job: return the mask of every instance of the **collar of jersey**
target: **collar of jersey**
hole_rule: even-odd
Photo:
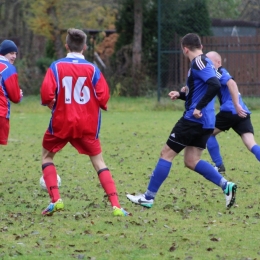
[[[0,56],[0,60],[10,61],[5,57],[6,56],[0,55]]]
[[[66,57],[69,58],[74,58],[85,59],[83,55],[79,53],[71,52],[72,53],[68,53]]]

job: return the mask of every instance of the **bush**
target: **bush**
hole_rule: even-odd
[[[16,60],[15,65],[17,69],[18,73],[19,84],[21,88],[23,91],[24,95],[35,95],[39,94],[39,91],[43,77],[39,70],[34,64],[30,64],[31,59],[27,57],[24,58],[19,60]]]
[[[156,87],[156,86],[150,78],[144,74],[140,72],[134,79],[131,75],[121,76],[117,76],[117,75],[110,77],[109,82],[111,92],[112,96],[116,97],[118,96],[131,97],[146,96],[150,96],[151,93],[155,91]]]
[[[45,74],[47,70],[51,64],[54,60],[55,59],[47,57],[43,57],[39,59],[36,62],[37,67],[39,68],[41,73],[44,74]]]

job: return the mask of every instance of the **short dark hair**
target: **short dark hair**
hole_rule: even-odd
[[[83,31],[78,29],[72,28],[71,28],[67,30],[66,42],[68,46],[70,51],[73,52],[80,52],[83,50],[85,43],[86,45],[87,36]]]
[[[192,51],[196,49],[202,49],[202,47],[201,40],[199,35],[195,33],[190,33],[186,34],[181,40],[181,43],[182,47],[186,47]]]

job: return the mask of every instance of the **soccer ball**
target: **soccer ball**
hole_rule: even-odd
[[[43,177],[42,175],[40,178],[40,185],[43,190],[47,192],[47,188]],[[57,175],[57,186],[60,187],[61,185],[61,179],[59,175]]]

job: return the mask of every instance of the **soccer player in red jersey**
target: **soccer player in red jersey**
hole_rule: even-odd
[[[83,53],[87,47],[86,42],[87,36],[82,30],[70,28],[67,33],[65,46],[68,52],[66,57],[53,62],[47,71],[41,87],[41,102],[52,110],[52,116],[50,120],[49,126],[44,135],[42,144],[43,148],[42,155],[42,170],[47,189],[51,199],[51,203],[47,207],[42,213],[44,215],[51,215],[56,211],[64,210],[64,205],[59,193],[57,185],[57,173],[53,161],[55,154],[59,151],[69,142],[79,153],[89,156],[93,166],[97,173],[101,184],[108,197],[113,208],[113,215],[118,216],[125,216],[130,215],[119,204],[117,192],[113,178],[103,159],[99,138],[99,134],[101,119],[101,109],[107,110],[107,103],[109,99],[109,87],[104,77],[98,68],[84,58]]]
[[[14,103],[19,103],[21,100],[23,95],[18,82],[18,75],[15,67],[13,64],[16,58],[18,50],[16,45],[13,41],[9,40],[4,40],[0,45],[0,105],[0,145],[7,145],[9,133],[10,125],[9,121],[10,117],[10,100]]]

